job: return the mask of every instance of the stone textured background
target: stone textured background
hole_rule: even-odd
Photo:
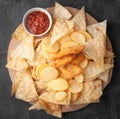
[[[35,111],[37,110],[32,111],[28,111],[29,104],[22,101],[16,99],[10,95],[11,87],[11,82],[7,69],[5,68],[7,52],[8,45],[10,40],[11,34],[14,31],[18,24],[22,22],[22,18],[25,12],[29,9],[33,7],[41,7],[45,8],[49,7],[54,6],[55,1],[56,1],[66,6],[71,6],[80,9],[83,5],[86,7],[86,11],[96,18],[99,21],[103,21],[101,20],[107,19],[108,21],[107,33],[111,40],[115,54],[115,65],[111,82],[104,91],[104,93],[102,97],[101,98],[101,102],[97,104],[91,104],[85,108],[77,111],[63,114],[63,119],[120,119],[120,0],[0,0],[0,119],[55,119],[55,118],[46,114],[45,111]]]

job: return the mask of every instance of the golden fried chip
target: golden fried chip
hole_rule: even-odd
[[[76,32],[72,32],[71,35],[71,39],[75,42],[82,45],[85,45],[86,39],[84,35],[82,33],[75,31]]]
[[[24,58],[16,57],[11,57],[13,58],[9,58],[6,65],[6,68],[18,71],[25,71],[28,67],[28,65],[25,59]]]
[[[36,79],[39,80],[41,78],[40,74],[42,70],[48,66],[50,65],[47,64],[39,64],[38,66],[34,66],[35,68],[34,67],[33,74],[35,72]],[[35,71],[34,72],[34,70],[35,70]]]
[[[63,44],[67,42],[71,42],[72,40],[70,36],[71,35],[66,35],[66,36],[61,38],[59,41],[60,44]]]
[[[70,87],[69,85],[69,91],[72,93],[78,93],[82,91],[83,87],[83,83],[77,82],[77,81],[73,79],[72,78],[69,82]]]
[[[75,29],[77,30],[81,30],[86,31],[86,22],[85,13],[85,9],[86,8],[82,7],[73,18],[72,20],[75,24]]]
[[[82,83],[84,81],[84,77],[83,74],[80,74],[74,77],[74,78],[77,82]]]
[[[54,91],[48,91],[50,92],[46,92],[40,95],[39,99],[41,99],[47,102],[49,102],[55,104],[65,105],[69,105],[70,104],[71,94],[68,90],[66,98],[62,99],[64,100],[59,100],[59,101],[55,99],[56,92]]]
[[[12,37],[16,40],[20,40],[18,41],[25,40],[30,34],[27,33],[24,29],[22,24],[20,24],[12,35]]]
[[[46,38],[42,39],[42,43],[41,41],[42,45],[42,46],[47,52],[54,53],[55,53],[59,51],[59,44],[60,43],[56,42],[52,45],[50,45],[50,38],[48,37],[44,37]]]
[[[57,104],[49,103],[46,102],[40,99],[39,99],[36,104],[35,104],[28,109],[31,110],[35,109],[39,110],[44,109],[48,114],[61,118],[62,117],[61,106]]]
[[[100,80],[94,80],[96,81],[85,82],[83,88],[83,89],[80,95],[76,101],[71,104],[79,104],[92,103],[99,99],[102,94],[102,81]]]
[[[57,78],[58,76],[58,70],[55,68],[51,66],[47,66],[39,72],[38,73],[40,74],[40,78],[45,81],[50,81]]]
[[[53,27],[50,41],[50,45],[52,45],[61,38],[65,35],[69,33],[73,30],[74,22],[70,20],[65,20],[58,18],[57,18]]]
[[[88,64],[88,62],[89,62],[87,58],[86,57],[83,61],[82,59],[79,65],[82,69],[86,68]]]
[[[60,92],[56,92],[55,96],[55,100],[59,100],[58,101],[62,100],[66,98],[67,94],[65,91],[58,91]]]
[[[64,56],[60,58],[59,58],[54,61],[55,67],[58,67],[66,64],[70,62],[74,59],[76,55],[67,55],[65,56]]]
[[[86,41],[88,41],[92,39],[92,37],[88,32],[80,30],[78,30],[76,31],[82,34],[83,34],[86,39]]]
[[[68,81],[65,79],[61,78],[57,78],[57,79],[52,80],[47,83],[48,88],[55,91],[63,91],[68,89],[69,87]]]
[[[63,66],[62,65],[59,69],[61,73],[61,75],[60,76],[65,79],[71,79],[75,76],[82,73],[83,72],[81,68],[79,66],[71,64],[66,64],[68,65]]]
[[[19,57],[24,58],[28,60],[32,60],[34,56],[34,46],[33,45],[34,41],[34,37],[29,35],[27,38],[20,42],[20,43],[15,50],[11,52],[11,57]]]
[[[35,88],[33,80],[30,74],[31,73],[26,73],[28,72],[24,73],[23,74],[23,78],[19,85],[19,86],[16,92],[15,97],[18,99],[23,100],[27,102],[32,102],[37,100],[38,99],[38,95]]]
[[[72,16],[70,12],[64,7],[60,4],[56,2],[55,4],[54,15],[53,13],[53,18],[57,18],[58,17],[62,19],[70,19]]]
[[[92,81],[90,80],[94,80],[102,74],[100,73],[102,73],[112,68],[114,66],[111,64],[104,64],[104,67],[102,71],[94,62],[89,62],[88,66],[84,69],[84,76],[85,80]]]

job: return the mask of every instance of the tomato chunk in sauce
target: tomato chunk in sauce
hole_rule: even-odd
[[[29,32],[31,32],[31,33],[36,35],[44,33],[48,28],[50,23],[48,16],[44,13],[39,11],[35,11],[31,13],[27,16],[26,21],[26,26]]]

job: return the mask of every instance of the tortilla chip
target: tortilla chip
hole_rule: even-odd
[[[24,77],[23,72],[21,72],[17,71],[15,75],[15,77],[12,83],[12,88],[11,95],[14,95],[16,92],[18,88],[20,83],[23,79],[23,75]]]
[[[109,70],[104,72],[99,76],[99,79],[103,80],[104,82],[108,82],[110,71]]]
[[[74,26],[74,22],[70,20],[65,20],[58,18],[57,18],[53,27],[50,41],[50,45],[52,45],[61,38],[65,35],[71,32],[72,31]]]
[[[105,68],[104,67],[104,62],[105,50],[105,46],[104,42],[105,38],[103,34],[99,34],[99,36],[96,36],[98,37],[87,42],[85,46],[84,51],[85,56],[86,56],[91,59],[95,61],[95,62],[99,67],[101,69]]]
[[[44,109],[48,114],[61,118],[62,116],[62,114],[60,105],[49,103],[46,102],[40,99],[39,99],[36,104],[30,107],[29,110],[37,109],[38,110]]]
[[[56,2],[55,4],[54,15],[53,13],[53,18],[57,18],[58,17],[62,19],[70,19],[72,16],[70,12],[64,7],[60,4]]]
[[[67,95],[67,97],[65,99],[61,100],[59,100],[59,101],[55,99],[55,96],[56,92],[51,90],[52,91],[46,92],[40,95],[39,99],[41,99],[47,102],[53,103],[56,104],[65,105],[69,105],[70,104],[71,94],[68,90]]]
[[[100,80],[94,80],[96,81],[85,82],[84,85],[83,89],[80,95],[76,101],[71,104],[80,104],[93,103],[97,101],[95,100],[98,100],[102,94],[102,81]]]
[[[104,69],[102,70],[93,62],[89,62],[88,66],[84,69],[84,77],[86,81],[89,81],[94,80],[98,77],[104,72],[107,71],[113,67],[113,65],[111,64],[106,64],[104,65]]]
[[[13,51],[11,53],[11,57],[19,57],[24,58],[28,60],[32,60],[34,56],[34,46],[33,45],[34,41],[34,37],[32,36],[28,36],[27,38],[20,42],[20,43],[17,48]]]
[[[6,65],[6,68],[18,71],[22,71],[22,72],[26,70],[28,67],[28,65],[25,59],[23,58],[16,57],[12,57],[11,59],[10,57]]]
[[[47,85],[46,87],[46,82],[43,80],[41,79],[37,81],[34,81],[35,86],[37,93],[39,93],[45,89],[46,89]]]
[[[30,73],[27,72],[23,74],[23,78],[19,85],[19,86],[16,92],[15,97],[18,99],[23,100],[27,102],[32,102],[37,100],[38,99],[38,95],[35,88],[33,80],[30,74]]]
[[[12,39],[13,38],[16,40],[20,40],[18,41],[24,40],[31,34],[28,34],[24,29],[22,24],[20,24],[12,35]]]
[[[79,66],[71,64],[66,64],[68,65],[61,66],[59,69],[61,73],[60,76],[65,79],[69,79],[68,80],[73,78],[75,76],[82,73],[83,71]]]
[[[99,35],[100,33],[104,34],[105,37],[106,35],[106,30],[107,24],[107,20],[103,20],[105,21],[101,22],[87,26],[87,30],[93,37],[94,38],[98,37],[96,36]]]
[[[77,30],[81,30],[86,31],[86,25],[85,12],[85,8],[83,7],[78,11],[80,12],[76,12],[78,13],[73,17],[72,21],[75,23],[75,29]]]

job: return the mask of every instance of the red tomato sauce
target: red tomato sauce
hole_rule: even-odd
[[[50,23],[48,16],[44,13],[39,11],[34,11],[36,12],[32,12],[31,15],[30,13],[26,19],[26,26],[29,32],[30,32],[36,35],[44,33],[48,28]]]

